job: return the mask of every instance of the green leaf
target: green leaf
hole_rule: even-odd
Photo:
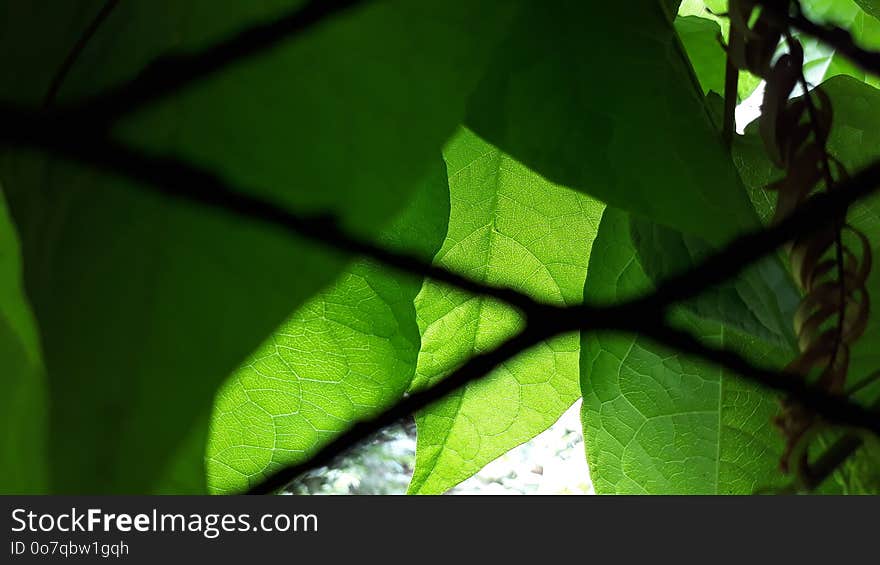
[[[603,206],[584,195],[550,183],[465,128],[450,141],[444,152],[449,173],[451,208],[448,236],[434,262],[486,282],[513,286],[541,300],[558,304],[580,303],[591,245]],[[497,457],[548,428],[577,399],[578,349],[577,336],[567,335],[542,343],[499,367],[488,376],[441,401],[417,415],[418,438],[415,469],[409,492],[427,494],[445,492]],[[499,303],[427,281],[415,301],[422,341],[413,389],[421,388],[443,378],[470,356],[493,347],[519,329],[523,319],[514,311]]]
[[[4,470],[0,476],[0,494],[40,493],[45,491],[48,471],[46,449],[47,406],[45,378],[35,322],[23,292],[21,261],[18,238],[7,211],[3,191],[0,185],[0,360],[3,377],[3,393],[0,398],[0,467]]]
[[[726,59],[726,53],[721,43],[720,38],[727,42],[729,22],[726,18],[717,17],[709,13],[701,0],[693,0],[683,3],[675,22],[674,26],[704,92],[714,91],[720,95],[724,94]],[[753,93],[762,79],[745,71],[740,71],[737,84],[737,99],[743,100]],[[726,13],[726,2],[722,2],[723,6],[717,12]]]
[[[531,1],[470,102],[467,124],[477,133],[552,182],[592,194],[606,202],[690,234],[698,235],[716,246],[757,223],[734,168],[705,107],[702,92],[672,26],[671,17],[657,0],[642,0],[638,2],[563,2],[548,11],[544,2]]]
[[[772,396],[722,370],[658,346],[643,337],[586,332],[582,334],[581,359],[581,384],[584,400],[582,412],[587,456],[596,493],[707,494],[749,493],[759,488],[782,485],[783,480],[777,469],[783,441],[770,422],[778,407]],[[626,213],[609,207],[605,211],[593,249],[585,289],[585,299],[601,302],[621,300],[651,290],[651,284],[630,241],[629,217]],[[671,322],[711,344],[735,349],[757,363],[780,365],[789,353],[764,342],[679,308],[671,315]]]
[[[307,459],[321,445],[354,422],[370,416],[376,410],[397,401],[409,387],[415,371],[420,339],[413,302],[423,282],[411,277],[394,276],[386,267],[362,260],[345,271],[334,284],[296,311],[223,386],[215,404],[207,455],[209,489],[221,493],[241,491],[280,467]],[[417,253],[430,260],[443,244],[449,213],[449,194],[445,166],[440,163],[423,184],[413,201],[382,237],[383,243]]]
[[[297,307],[335,277],[345,264],[322,250],[248,221],[137,191],[129,182],[32,154],[8,153],[1,159],[0,171],[22,239],[26,288],[40,326],[50,389],[50,489],[63,492],[149,492],[177,485],[186,492],[204,490],[204,453],[211,402],[220,383]],[[489,59],[514,6],[487,1],[411,2],[401,1],[368,4],[192,86],[170,99],[157,103],[124,120],[115,131],[127,141],[152,151],[174,154],[212,168],[227,179],[297,211],[334,213],[343,224],[364,234],[377,234],[407,201],[464,113],[465,100]],[[142,0],[119,3],[77,61],[60,91],[60,105],[130,77],[159,54],[191,50],[291,9],[297,2],[264,0],[259,2]],[[103,2],[32,2],[5,5],[0,36],[0,98],[39,105],[55,70]]]

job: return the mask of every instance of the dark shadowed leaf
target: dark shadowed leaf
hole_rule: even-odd
[[[125,181],[35,155],[5,154],[0,170],[22,241],[26,286],[40,326],[50,387],[51,491],[146,492],[175,486],[178,491],[204,490],[204,447],[210,406],[217,386],[300,304],[333,279],[345,264],[326,252],[253,223],[139,192]],[[295,210],[336,213],[348,227],[373,235],[405,204],[463,114],[467,94],[480,75],[513,6],[488,2],[394,2],[372,3],[190,87],[179,95],[125,119],[116,132],[129,142],[157,152],[172,153],[217,170],[223,177]],[[59,105],[130,77],[159,54],[198,47],[290,9],[300,2],[160,1],[122,1],[85,50],[60,91]],[[39,105],[55,70],[102,2],[43,2],[9,3],[0,22],[0,96]]]

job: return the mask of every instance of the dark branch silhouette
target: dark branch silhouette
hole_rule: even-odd
[[[473,356],[451,374],[430,388],[412,393],[372,418],[359,421],[321,447],[304,461],[285,467],[259,481],[248,490],[247,494],[270,494],[282,488],[307,471],[331,464],[336,458],[382,429],[429,406],[447,396],[463,389],[466,385],[487,375],[496,367],[544,340],[552,337],[556,333],[549,325],[526,324],[525,329],[489,352]]]
[[[773,225],[738,237],[718,252],[710,256],[694,267],[659,284],[656,291],[639,300],[644,308],[652,309],[693,298],[709,288],[736,276],[752,263],[767,255],[799,234],[813,233],[827,226],[834,216],[842,213],[854,202],[875,192],[880,186],[880,160],[877,160],[850,177],[848,181],[838,183],[835,191],[816,194],[797,208],[796,212]]]
[[[270,494],[282,488],[304,473],[331,464],[335,459],[382,429],[395,423],[466,387],[469,383],[484,377],[496,367],[544,340],[569,331],[607,330],[617,321],[625,319],[612,307],[592,311],[593,315],[572,327],[566,327],[566,323],[558,320],[545,320],[528,323],[523,331],[489,352],[470,358],[458,369],[432,387],[408,396],[372,418],[359,421],[320,448],[307,459],[279,470],[262,479],[248,490],[247,494]],[[880,419],[864,408],[842,397],[829,396],[824,390],[806,384],[796,376],[757,367],[736,353],[707,346],[689,334],[672,328],[662,323],[655,324],[634,322],[631,330],[687,355],[694,356],[736,372],[740,376],[777,391],[783,392],[798,398],[806,405],[847,425],[860,426],[880,435]],[[572,317],[567,323],[573,324],[576,318]]]
[[[198,52],[170,54],[155,60],[134,78],[71,107],[60,111],[65,118],[90,122],[93,128],[98,124],[108,124],[120,117],[158,100],[233,64],[260,53],[311,29],[337,15],[365,3],[365,0],[310,0],[306,5],[281,17],[248,28],[231,37],[222,40]],[[838,27],[814,23],[799,12],[792,16],[780,10],[778,5],[766,0],[758,0],[767,8],[773,11],[790,26],[823,41],[852,60],[864,70],[880,75],[880,53],[867,50],[856,45],[848,31]]]
[[[243,60],[261,53],[285,41],[289,41],[299,34],[307,32],[333,17],[362,4],[365,0],[309,0],[305,5],[285,15],[247,28],[233,36],[222,40],[198,52],[170,54],[156,59],[132,79],[71,107],[58,110],[66,119],[86,121],[94,128],[100,124],[107,125],[120,117],[167,96],[178,93],[182,89],[212,74],[223,70]]]
[[[466,291],[499,299],[521,310],[529,317],[558,315],[565,308],[539,302],[527,295],[510,288],[495,286],[473,280],[411,255],[390,250],[347,233],[330,217],[304,217],[286,210],[276,204],[250,195],[260,192],[230,186],[212,172],[171,157],[148,155],[100,135],[90,135],[65,124],[46,120],[17,107],[0,105],[0,141],[47,150],[147,184],[150,190],[277,226],[296,235],[349,254],[365,256],[411,274],[430,278],[456,286]],[[633,301],[640,312],[658,312],[674,303],[687,300],[735,276],[752,263],[771,253],[796,235],[815,232],[826,226],[829,218],[844,211],[853,203],[880,189],[880,159],[854,174],[835,191],[816,195],[790,215],[773,226],[742,235],[691,269],[661,282],[656,291]],[[575,310],[594,307],[587,305],[568,307]]]
[[[390,250],[345,232],[331,216],[301,216],[288,211],[278,204],[248,195],[248,190],[232,188],[211,172],[173,158],[150,156],[100,136],[91,136],[78,130],[58,135],[59,130],[38,120],[20,119],[22,115],[0,106],[0,139],[56,152],[65,156],[144,183],[153,191],[200,204],[220,211],[274,225],[317,244],[351,255],[366,256],[402,271],[422,277],[427,276],[469,292],[499,299],[520,309],[525,313],[534,312],[548,313],[559,308],[537,302],[528,296],[508,288],[481,283],[435,265],[416,256]]]

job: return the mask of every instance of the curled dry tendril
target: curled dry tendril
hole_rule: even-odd
[[[833,119],[831,101],[821,88],[809,89],[803,74],[803,51],[800,44],[769,10],[800,10],[799,5],[788,0],[763,1],[764,7],[754,0],[730,0],[731,38],[728,47],[728,61],[736,67],[762,77],[766,82],[759,123],[759,132],[770,160],[785,172],[784,177],[764,188],[778,194],[773,222],[785,218],[818,191],[835,189],[836,182],[847,178],[848,173],[841,163],[827,152],[827,142]],[[869,300],[866,283],[871,266],[871,250],[865,235],[847,223],[844,214],[829,221],[827,228],[792,240],[785,247],[793,277],[805,294],[794,316],[794,328],[798,341],[799,354],[786,369],[807,379],[813,379],[829,393],[845,394],[851,346],[863,333],[868,322]],[[816,415],[792,399],[783,399],[781,414],[775,420],[787,442],[780,465],[785,472],[793,470],[800,475],[809,474],[808,444],[816,435],[819,422]],[[775,58],[780,43],[784,38],[787,52]],[[790,99],[798,85],[804,92],[800,98]]]

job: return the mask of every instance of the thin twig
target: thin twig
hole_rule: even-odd
[[[103,23],[112,12],[118,4],[120,0],[106,0],[105,4],[83,32],[66,57],[53,77],[47,90],[43,103],[43,108],[49,108],[53,104],[62,85],[76,61],[91,39]]]
[[[305,6],[280,18],[250,27],[234,36],[220,41],[197,53],[168,55],[157,59],[132,79],[84,101],[74,107],[61,111],[65,119],[87,120],[95,130],[99,124],[106,125],[123,115],[170,95],[191,84],[234,63],[255,55],[297,35],[306,32],[330,18],[362,4],[365,0],[310,0]],[[793,16],[780,12],[772,2],[762,2],[766,7],[776,11],[777,16],[793,27],[828,44],[866,70],[880,76],[880,52],[870,51],[856,46],[850,34],[841,28],[814,23],[799,13]]]
[[[310,31],[328,20],[362,4],[365,0],[309,0],[306,4],[285,15],[249,27],[231,37],[222,40],[198,52],[166,55],[155,60],[132,79],[73,106],[59,111],[67,119],[87,121],[92,129],[108,125],[120,117],[165,97],[178,93],[184,88],[210,75],[274,47],[284,41],[290,41],[298,35]]]
[[[189,55],[170,55],[156,60],[133,79],[90,100],[73,110],[76,114],[100,116],[103,121],[110,121],[178,90],[242,59],[250,57],[308,30],[330,18],[365,2],[362,0],[311,0],[305,6],[283,17],[251,27],[230,38],[221,41],[197,53]],[[864,70],[880,76],[880,53],[857,46],[848,31],[836,26],[815,23],[800,13],[793,16],[779,13],[776,5],[765,0],[761,3],[773,10],[791,26],[826,43],[851,60]]]

